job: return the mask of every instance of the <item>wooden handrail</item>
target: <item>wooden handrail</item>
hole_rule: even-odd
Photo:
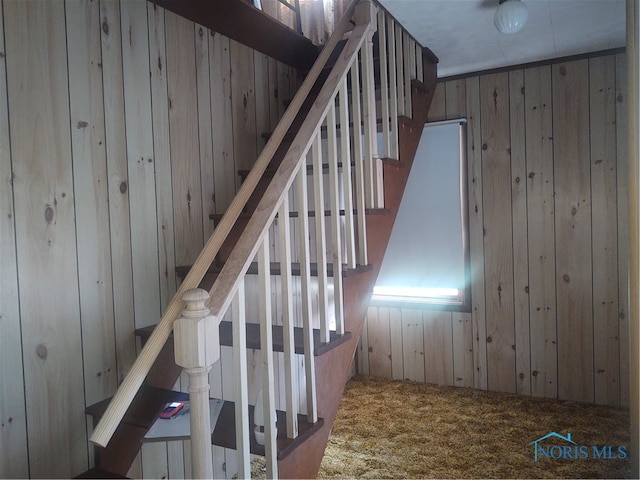
[[[213,315],[218,316],[224,315],[231,303],[239,282],[244,276],[261,245],[260,241],[268,231],[285,196],[289,190],[315,137],[314,133],[319,129],[343,81],[366,39],[371,26],[370,22],[357,24],[352,31],[348,41],[302,125],[298,131],[288,151],[245,228],[242,235],[224,265],[211,290],[208,305]]]
[[[339,25],[314,64],[273,133],[225,214],[209,239],[171,301],[162,317],[125,378],[90,437],[92,443],[105,447],[110,440],[164,345],[172,332],[173,323],[185,307],[181,296],[187,291],[198,286],[238,218],[294,120],[334,49],[351,25],[351,17],[359,0],[353,0]],[[225,308],[229,307],[230,299]]]

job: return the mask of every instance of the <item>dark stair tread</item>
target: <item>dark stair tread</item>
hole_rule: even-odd
[[[286,412],[277,410],[277,423],[278,427],[277,439],[278,459],[282,460],[323,426],[324,420],[320,417],[315,424],[308,423],[306,415],[298,415],[299,436],[295,439],[286,438]],[[218,417],[212,436],[212,444],[226,448],[236,449],[235,430],[235,402],[225,401]],[[156,395],[162,398],[161,406],[167,402],[188,400],[188,394],[186,393],[143,386],[134,399],[134,403],[141,399],[148,401]],[[264,447],[257,444],[253,432],[253,406],[249,404],[250,448],[252,454],[265,456]],[[86,409],[86,413],[94,416],[96,421],[103,413],[111,399],[107,399]],[[133,418],[128,411],[123,422],[138,424],[146,422],[149,416],[149,412],[141,412],[145,418]],[[178,436],[166,438],[143,439],[143,442],[151,442],[186,439],[187,437]],[[155,413],[147,429],[152,425],[160,410],[151,409]]]
[[[320,329],[313,329],[314,343],[314,356],[320,356],[335,348],[351,339],[352,335],[351,332],[346,332],[342,335],[338,335],[335,331],[330,331],[330,341],[327,343],[320,343]],[[261,348],[260,337],[260,325],[253,323],[246,323],[246,345],[248,349],[254,349],[258,350]],[[219,327],[220,345],[225,346],[233,347],[232,322],[226,321],[221,321]],[[284,340],[283,327],[280,325],[272,325],[273,343],[273,351],[284,352]],[[304,354],[304,332],[302,327],[294,327],[294,341],[296,354]],[[148,339],[152,332],[155,326],[150,326],[134,330],[137,336],[138,335],[144,340]]]
[[[342,277],[348,277],[367,272],[373,269],[373,265],[357,265],[356,268],[349,269],[346,264],[342,264]],[[215,261],[208,269],[207,274],[212,275],[216,275],[220,273],[224,265],[223,261]],[[192,266],[177,266],[175,269],[177,275],[182,281],[186,276]],[[281,274],[281,266],[279,262],[271,262],[271,275],[278,276]],[[291,264],[292,276],[301,276],[300,264],[296,262]],[[258,267],[257,262],[252,262],[249,267],[247,274],[258,275]],[[311,263],[310,268],[310,272],[311,276],[318,276],[317,263]],[[327,263],[327,273],[328,277],[333,277],[333,264]]]
[[[125,476],[103,470],[98,467],[95,467],[82,473],[74,478],[79,479],[126,479],[131,478]]]
[[[366,208],[365,211],[365,215],[385,215],[390,213],[389,209],[379,208]],[[222,218],[224,214],[210,214],[208,219],[214,220],[215,223],[218,223]],[[252,216],[247,213],[243,213],[238,216],[239,219],[247,220]],[[299,212],[295,211],[290,211],[289,214],[290,218],[296,218],[299,216]],[[315,211],[308,211],[308,217],[315,217]],[[339,212],[339,216],[344,216],[346,211],[342,208]],[[331,210],[325,210],[324,215],[327,216],[331,216]],[[358,210],[354,209],[352,214],[357,215],[357,211]]]
[[[149,429],[166,403],[179,400],[183,401],[188,399],[188,394],[145,385],[135,396],[133,401],[124,416],[123,422],[143,428]],[[109,398],[90,406],[85,409],[85,413],[96,418],[101,418],[108,406],[111,399]]]

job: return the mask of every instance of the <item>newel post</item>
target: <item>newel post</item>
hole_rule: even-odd
[[[208,377],[208,373],[212,366],[220,357],[219,333],[218,332],[219,320],[213,316],[205,305],[209,295],[204,289],[191,289],[184,293],[182,299],[186,305],[182,314],[174,323],[174,339],[176,364],[184,367],[189,379],[191,444],[192,470],[194,478],[213,479],[212,452],[210,422],[209,395],[210,387]]]

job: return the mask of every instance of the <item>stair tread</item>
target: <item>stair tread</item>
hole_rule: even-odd
[[[313,329],[314,341],[314,356],[320,356],[335,348],[351,339],[352,335],[351,332],[346,332],[342,335],[338,335],[335,331],[330,331],[330,341],[327,343],[320,343],[320,329]],[[259,350],[261,348],[260,339],[260,325],[253,323],[246,323],[246,330],[247,338],[246,340],[247,348]],[[231,347],[233,346],[232,330],[232,322],[226,321],[221,321],[219,327],[220,345]],[[273,350],[279,352],[284,352],[284,331],[281,325],[272,325],[273,345]],[[302,327],[294,327],[294,341],[296,354],[304,354],[304,332]],[[145,340],[150,336],[155,326],[150,326],[134,330],[136,334]]]
[[[277,439],[278,459],[282,460],[323,426],[324,421],[321,417],[315,424],[308,423],[306,415],[298,414],[298,422],[299,434],[296,439],[290,439],[286,437],[286,413],[277,409],[277,421],[278,427]],[[225,401],[218,417],[212,436],[212,444],[226,448],[236,449],[235,426],[235,403],[230,401]],[[148,401],[158,394],[162,399],[161,406],[168,402],[188,400],[188,394],[186,393],[143,386],[134,399],[135,404],[139,398]],[[99,418],[103,413],[111,399],[107,399],[86,409],[86,413]],[[134,418],[128,411],[122,422],[138,425],[146,421],[150,416],[148,412],[140,412],[144,418]],[[250,449],[252,454],[264,456],[264,446],[258,445],[253,434],[250,434]],[[182,436],[144,439],[143,443],[174,440],[181,440],[189,438]],[[249,404],[249,425],[253,432],[253,406]],[[154,410],[153,418],[147,429],[151,426],[157,417],[159,410]],[[110,478],[108,477],[82,477],[86,478]]]
[[[381,208],[366,208],[365,211],[365,215],[385,215],[390,213],[389,209]],[[208,218],[216,222],[220,221],[224,214],[210,214]],[[241,213],[238,218],[246,220],[250,218],[252,214],[245,213]],[[296,218],[299,216],[299,212],[295,211],[290,211],[288,215],[292,218]],[[307,212],[309,217],[315,217],[316,212],[313,209]],[[325,216],[331,216],[331,210],[325,210],[324,213]],[[342,209],[338,212],[341,216],[345,216],[345,211],[346,210]],[[352,214],[357,215],[357,211],[358,210],[354,209]],[[387,159],[383,159],[383,161],[387,161]]]
[[[106,471],[98,467],[94,467],[74,477],[76,479],[127,479],[131,477],[129,477]]]
[[[123,422],[140,427],[149,429],[166,403],[179,400],[188,400],[188,394],[149,386],[144,386],[139,391],[124,416]],[[109,398],[87,407],[84,413],[96,417],[102,417],[111,399]]]
[[[346,264],[342,264],[342,277],[349,277],[373,270],[373,265],[358,265],[352,269],[347,268]],[[208,270],[206,274],[219,274],[222,270],[224,263],[223,261],[215,261]],[[177,266],[175,269],[177,275],[182,279],[188,274],[191,266]],[[281,272],[281,264],[278,262],[271,262],[271,275],[279,276]],[[297,261],[291,264],[292,276],[300,276],[300,265]],[[249,267],[247,273],[254,275],[258,273],[258,269],[257,262],[252,262]],[[310,263],[310,272],[311,276],[318,276],[317,263]],[[333,264],[327,263],[327,273],[328,277],[333,277]]]

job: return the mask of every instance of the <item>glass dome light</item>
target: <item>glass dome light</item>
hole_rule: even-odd
[[[501,0],[499,6],[494,15],[494,23],[497,30],[503,33],[513,34],[519,32],[525,26],[528,16],[528,10],[525,4],[520,0]]]

